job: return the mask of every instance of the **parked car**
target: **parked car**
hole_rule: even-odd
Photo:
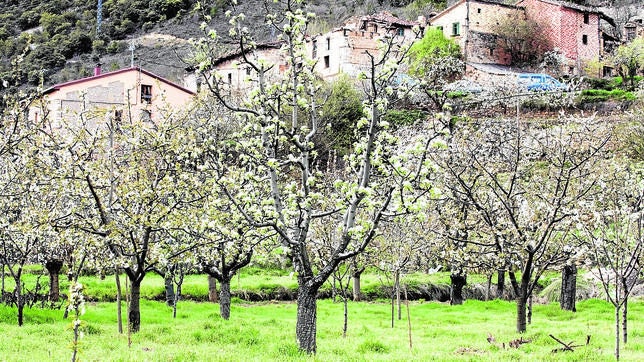
[[[556,79],[551,76],[546,74],[534,73],[524,73],[518,75],[518,82],[520,86],[525,87],[526,90],[531,91],[569,91],[569,86],[564,83],[560,82]]]

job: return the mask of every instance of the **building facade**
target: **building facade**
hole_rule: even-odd
[[[495,26],[499,25],[500,19],[525,19],[525,13],[522,8],[513,5],[509,5],[483,0],[460,0],[430,19],[430,26],[437,27],[442,30],[446,38],[452,39],[458,43],[466,61],[474,63],[490,63],[507,65],[511,63],[511,58],[498,43],[498,39],[495,33]]]
[[[544,41],[554,50],[558,50],[565,58],[566,62],[564,71],[572,74],[581,72],[583,61],[598,59],[603,55],[604,38],[602,28],[602,20],[614,26],[612,20],[593,8],[552,0],[520,0],[513,5],[484,0],[461,0],[430,19],[430,25],[442,28],[445,36],[459,42],[466,61],[473,63],[485,63],[507,65],[512,63],[511,54],[506,54],[499,42],[498,32],[494,27],[504,20],[523,19],[538,24]]]
[[[567,73],[578,73],[582,66],[583,61],[588,60],[599,59],[602,54],[603,46],[603,37],[600,22],[603,16],[600,12],[592,8],[553,0],[520,0],[517,5],[525,8],[527,17],[539,23],[545,35],[549,40],[554,49],[558,49],[567,59]]]
[[[52,124],[61,126],[63,120],[70,121],[82,120],[90,123],[98,123],[105,119],[106,115],[121,118],[128,114],[144,119],[155,120],[160,119],[162,113],[182,108],[193,100],[194,92],[150,72],[138,67],[127,68],[111,72],[102,73],[100,67],[96,67],[93,76],[55,85],[44,91],[44,105],[32,108],[30,112],[30,118],[36,120],[40,117],[48,117]]]
[[[332,79],[342,74],[355,76],[369,68],[371,61],[368,53],[375,57],[379,55],[381,42],[386,38],[390,39],[399,44],[408,44],[422,36],[422,30],[427,25],[425,20],[422,16],[416,21],[401,19],[388,12],[383,12],[368,16],[359,16],[350,18],[340,27],[326,33],[310,37],[307,46],[310,58],[316,61],[315,71],[323,78]]]

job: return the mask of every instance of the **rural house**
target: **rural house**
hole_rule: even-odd
[[[225,90],[232,94],[239,95],[251,89],[253,84],[248,80],[251,73],[251,68],[247,65],[242,64],[244,54],[240,51],[236,51],[225,55],[215,60],[212,65],[213,69],[223,78],[219,81],[223,83]],[[283,74],[288,65],[281,50],[282,42],[277,41],[258,44],[251,51],[247,51],[245,55],[250,62],[263,62],[274,65],[269,74],[269,76],[273,75],[277,72]]]
[[[603,53],[603,41],[602,20],[614,26],[613,20],[593,8],[552,0],[520,0],[512,6],[487,0],[461,0],[430,19],[430,25],[441,28],[446,37],[457,40],[461,47],[465,58],[470,63],[487,63],[507,65],[512,63],[511,54],[505,54],[499,43],[495,28],[503,18],[531,20],[540,25],[542,32],[551,48],[559,50],[566,59],[566,69],[561,69],[572,74],[580,72],[583,61],[598,59]]]
[[[414,27],[418,27],[420,31],[427,25],[425,20],[422,16],[416,21],[410,21],[399,18],[386,11],[368,16],[358,16],[348,19],[342,26],[324,34],[312,36],[307,44],[310,52],[310,57],[317,62],[315,70],[322,77],[327,79],[336,77],[341,74],[355,76],[369,67],[370,61],[366,51],[373,55],[377,55],[379,48],[379,40],[385,37],[395,37],[398,43],[411,43],[423,34],[415,34]]]
[[[102,73],[99,65],[94,70],[94,76],[58,84],[46,89],[44,93],[46,110],[39,108],[31,108],[30,113],[30,119],[38,119],[45,112],[54,125],[59,124],[62,119],[73,120],[77,119],[82,113],[87,121],[93,123],[109,114],[118,119],[123,117],[124,111],[153,121],[161,111],[181,108],[191,101],[196,93],[139,67],[133,67],[110,72]]]
[[[511,62],[510,54],[505,54],[497,42],[494,26],[498,24],[498,19],[505,18],[517,19],[521,18],[525,19],[525,13],[519,7],[486,0],[460,0],[430,19],[430,25],[441,29],[446,37],[455,40],[459,45],[466,61],[473,63],[487,63],[507,65]]]
[[[394,37],[402,43],[411,42],[417,38],[413,28],[418,25],[421,30],[426,25],[422,16],[417,23],[398,18],[387,12],[384,12],[370,16],[360,16],[351,18],[342,26],[326,33],[309,37],[306,45],[309,58],[316,61],[315,72],[324,79],[332,79],[341,74],[355,76],[369,66],[369,59],[366,52],[376,55],[379,50],[379,39],[386,37]],[[248,77],[251,73],[251,69],[243,63],[243,54],[238,51],[221,57],[213,63],[213,67],[222,77],[219,81],[228,87],[230,94],[236,94],[243,93],[253,87]],[[253,62],[261,61],[274,65],[268,76],[278,76],[284,73],[288,67],[280,42],[271,42],[257,45],[253,50],[246,53],[246,57]]]
[[[606,21],[614,27],[614,21],[594,8],[553,0],[520,0],[517,5],[525,8],[527,17],[536,21],[542,26],[545,34],[554,48],[560,50],[567,60],[568,73],[578,73],[582,66],[583,61],[598,59],[603,55],[603,41],[602,20]]]
[[[644,37],[644,17],[640,16],[635,16],[630,19],[624,26],[624,32],[623,37],[626,42],[632,41],[638,37]]]

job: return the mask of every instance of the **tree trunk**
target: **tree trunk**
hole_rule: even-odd
[[[511,282],[511,285],[513,289],[514,294],[518,297],[520,293],[520,288],[518,283],[516,279],[516,276],[514,272],[508,272],[509,277]]]
[[[317,297],[318,287],[312,287],[304,283],[299,283],[297,302],[297,311],[296,336],[299,349],[309,354],[314,354],[316,350]]]
[[[133,333],[137,333],[140,329],[140,293],[141,281],[131,281],[130,296],[130,301],[128,311],[128,323],[130,327],[130,331]]]
[[[120,272],[119,268],[116,268],[115,273],[115,279],[117,294],[116,293],[117,313],[117,323],[118,333],[121,334],[123,333],[122,312],[122,293],[120,279]]]
[[[562,279],[560,299],[560,306],[562,310],[567,310],[571,311],[576,312],[576,308],[575,304],[576,300],[576,285],[577,269],[575,265],[565,265],[562,271]]]
[[[527,312],[527,324],[531,324],[533,307],[533,295],[531,294],[528,299]]]
[[[363,273],[364,269],[365,268],[354,268],[352,275],[353,283],[353,301],[360,301],[362,296],[361,293],[361,274]]]
[[[215,304],[218,300],[217,289],[217,281],[215,277],[208,275],[208,291],[209,301]]]
[[[20,273],[18,273],[18,277],[15,280],[16,287],[15,287],[14,291],[16,299],[18,324],[20,326],[22,326],[24,321],[23,313],[24,309],[24,299],[21,292],[22,286],[21,284]]]
[[[517,332],[519,333],[523,333],[527,330],[526,323],[526,301],[523,297],[519,296],[516,298],[517,308]]]
[[[499,299],[504,299],[505,276],[505,270],[501,269],[499,269],[497,275],[497,288],[496,297]]]
[[[616,305],[615,310],[615,356],[617,361],[619,361],[620,353],[620,307]]]
[[[625,297],[624,299],[622,315],[622,338],[624,345],[627,343],[628,337],[627,319],[628,309],[628,297]]]
[[[227,321],[230,317],[231,295],[230,288],[230,279],[222,279],[220,282],[220,292],[219,296],[220,312],[220,316]]]
[[[395,273],[395,284],[396,298],[396,302],[398,313],[398,320],[401,320],[401,306],[400,285],[400,272],[398,269]]]
[[[454,273],[454,272],[450,274],[451,285],[450,298],[450,305],[462,305],[464,301],[463,294],[463,289],[467,282],[466,277],[467,277],[466,273]]]
[[[534,256],[534,249],[528,249],[528,257],[521,276],[521,283],[519,291],[517,295],[517,333],[525,333],[527,329],[527,319],[526,306],[529,295],[529,286],[532,273],[532,264]],[[517,283],[515,278],[514,273],[510,273],[511,280],[513,280],[513,284]]]
[[[49,274],[49,302],[55,302],[59,300],[60,296],[59,275],[62,268],[63,264],[62,260],[49,260],[45,263],[45,267]]]
[[[346,292],[344,296],[343,294],[344,314],[343,333],[343,338],[346,338],[348,326],[348,298],[346,294]]]
[[[172,276],[167,274],[164,278],[166,304],[169,306],[174,306],[175,294],[173,280]]]
[[[487,283],[485,295],[485,301],[489,301],[490,299],[491,288],[493,275],[491,274],[490,273],[487,277]]]

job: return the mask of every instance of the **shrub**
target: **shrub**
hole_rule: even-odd
[[[621,101],[630,101],[636,99],[635,95],[631,92],[618,89],[614,89],[609,91],[601,89],[590,89],[586,90],[582,90],[580,102],[584,103],[601,102],[610,100]]]
[[[398,127],[414,124],[417,120],[424,120],[427,116],[425,112],[418,110],[409,110],[403,109],[401,110],[389,110],[386,114],[384,118],[394,129]]]

